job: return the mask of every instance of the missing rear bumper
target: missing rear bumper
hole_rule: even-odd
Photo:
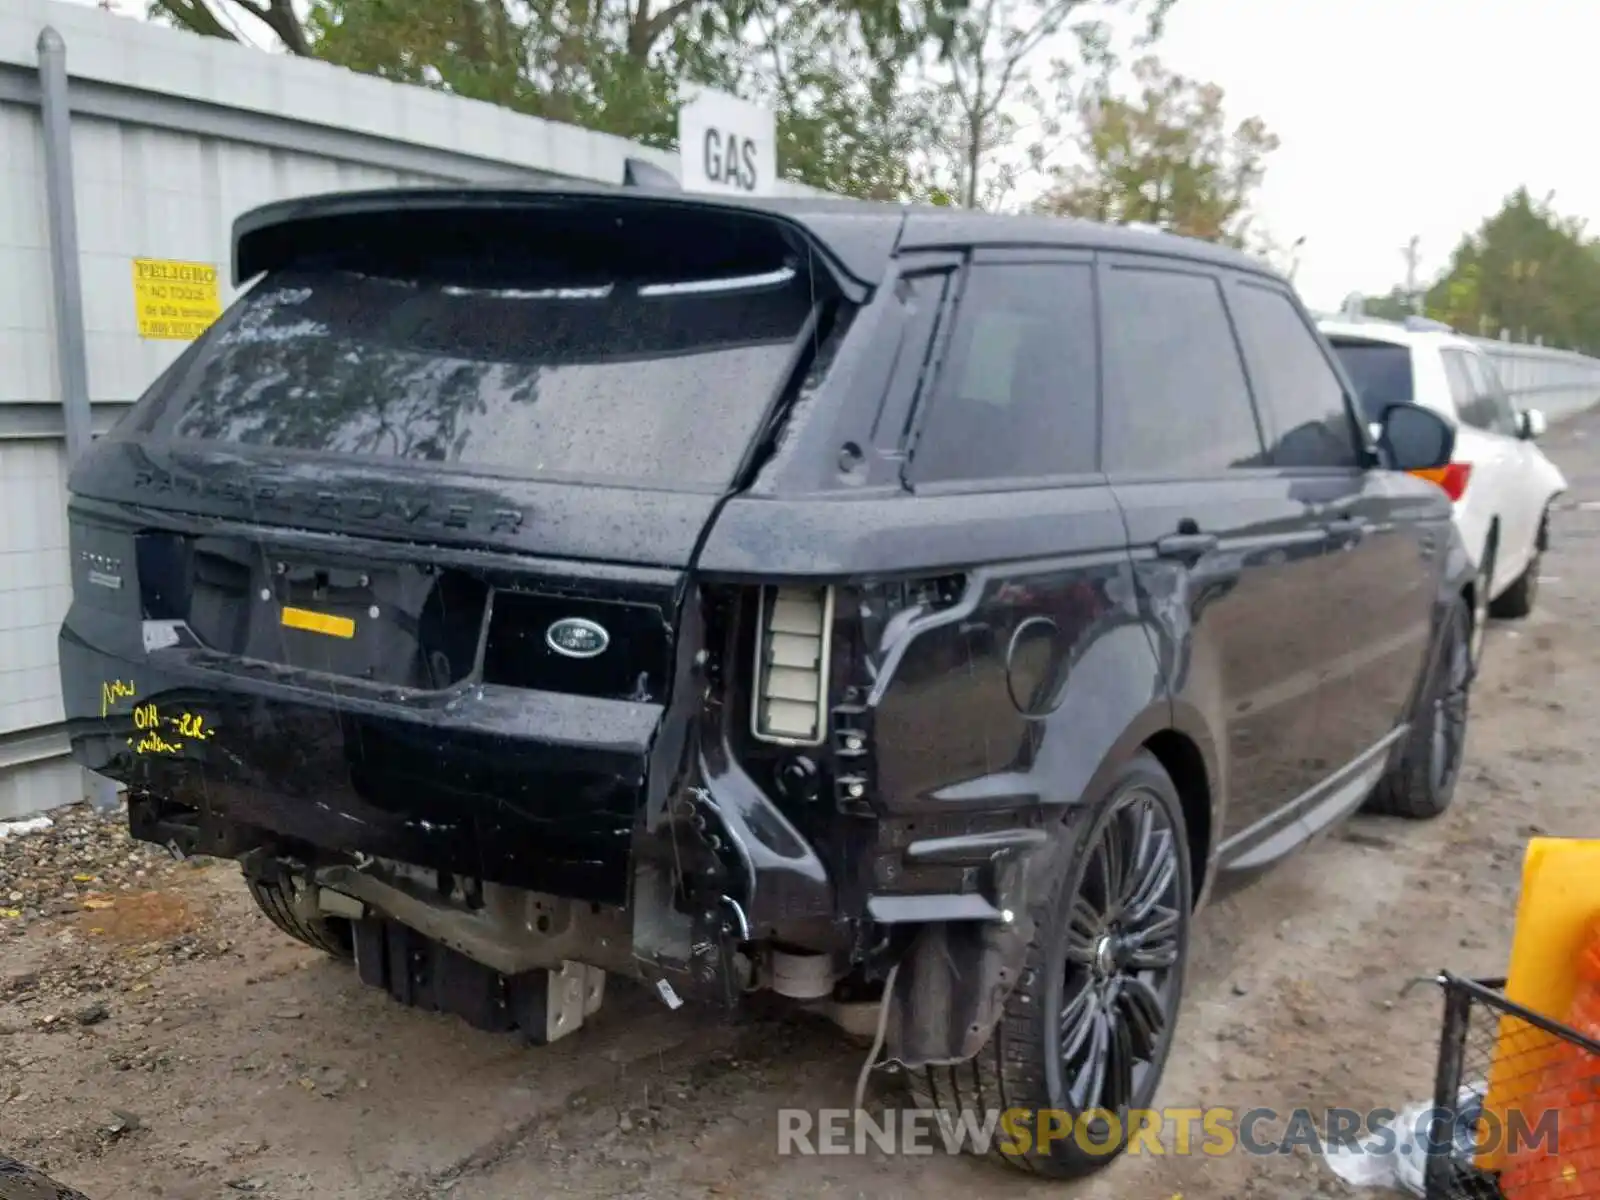
[[[353,923],[355,960],[361,981],[387,991],[396,1001],[419,1010],[452,1014],[487,1032],[517,1032],[531,1044],[548,1044],[575,1033],[602,1006],[606,974],[598,968],[567,960],[557,969],[535,969],[508,976],[482,965],[393,919],[365,917]]]

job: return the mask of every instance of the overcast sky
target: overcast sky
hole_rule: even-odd
[[[1554,190],[1559,211],[1581,217],[1600,216],[1600,156],[1593,148],[1595,103],[1600,83],[1588,83],[1600,58],[1600,0],[1177,0],[1157,52],[1174,70],[1224,87],[1229,117],[1261,116],[1283,143],[1270,161],[1259,208],[1266,225],[1283,244],[1305,237],[1297,283],[1310,305],[1334,309],[1351,290],[1379,294],[1404,278],[1403,247],[1412,235],[1419,236],[1423,279],[1440,270],[1459,237],[1496,209],[1505,195],[1524,183],[1538,196]],[[123,13],[142,11],[142,0],[114,0]]]
[[[1600,217],[1600,157],[1594,149],[1591,110],[1600,91],[1600,1],[1584,0],[1178,0],[1157,53],[1174,69],[1224,86],[1230,116],[1260,115],[1283,142],[1270,163],[1261,199],[1261,213],[1281,241],[1306,236],[1297,286],[1312,306],[1335,307],[1349,291],[1382,292],[1405,277],[1402,249],[1412,234],[1419,236],[1425,278],[1442,267],[1461,234],[1495,210],[1505,195],[1524,183],[1537,195],[1554,190],[1559,211],[1582,218]]]

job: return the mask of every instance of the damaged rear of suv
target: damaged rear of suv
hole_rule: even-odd
[[[128,785],[133,835],[177,852],[237,858],[261,909],[288,934],[343,958],[398,999],[543,1041],[569,1034],[600,1001],[606,973],[639,978],[667,1003],[733,1004],[758,989],[880,1019],[885,1054],[913,1068],[924,1101],[1112,1111],[1149,1104],[1173,1035],[1191,912],[1219,862],[1253,870],[1302,840],[1310,808],[1285,802],[1229,841],[1222,784],[1241,705],[1236,633],[1284,603],[1247,570],[1255,558],[1317,593],[1326,539],[1291,524],[1311,510],[1291,479],[1211,509],[1237,526],[1209,542],[1158,484],[1140,522],[1125,513],[1101,461],[1119,435],[1100,338],[1119,261],[1164,254],[1216,288],[1262,269],[1227,251],[1097,226],[819,201],[731,203],[634,190],[402,191],[324,196],[247,213],[235,226],[235,279],[254,282],[73,471],[69,506],[75,599],[60,638],[64,695],[77,760]],[[1360,682],[1389,688],[1368,724],[1378,742],[1314,787],[1349,810],[1405,748],[1415,680],[1453,609],[1444,553],[1406,556],[1412,531],[1448,529],[1448,509],[1416,482],[1384,558],[1325,560],[1347,580],[1361,563],[1396,577],[1395,634]],[[1034,1146],[1018,1160],[1060,1174],[1100,1164],[1068,1142]],[[1304,702],[1274,728],[1252,713],[1257,754],[1306,757],[1301,742],[1279,744]],[[1322,667],[1289,655],[1248,669],[1264,691]],[[1265,632],[1296,637],[1280,614]]]

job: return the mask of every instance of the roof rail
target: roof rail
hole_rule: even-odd
[[[1457,332],[1453,327],[1446,323],[1422,316],[1413,314],[1406,317],[1403,323],[1407,330],[1418,332],[1430,332],[1453,333]]]
[[[681,183],[669,171],[645,160],[629,156],[624,161],[623,186],[681,191]]]
[[[1319,318],[1351,324],[1360,324],[1380,326],[1400,327],[1402,322],[1358,310],[1354,311],[1347,308],[1334,313],[1320,314]]]

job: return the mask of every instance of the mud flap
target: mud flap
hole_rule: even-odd
[[[1038,848],[1009,859],[996,870],[996,895],[1008,921],[950,921],[925,925],[902,960],[895,981],[895,996],[885,1040],[885,1057],[908,1067],[949,1064],[970,1059],[986,1045],[1024,971],[1030,946],[1044,934],[1035,918],[1048,913],[1077,833],[1069,826]]]

